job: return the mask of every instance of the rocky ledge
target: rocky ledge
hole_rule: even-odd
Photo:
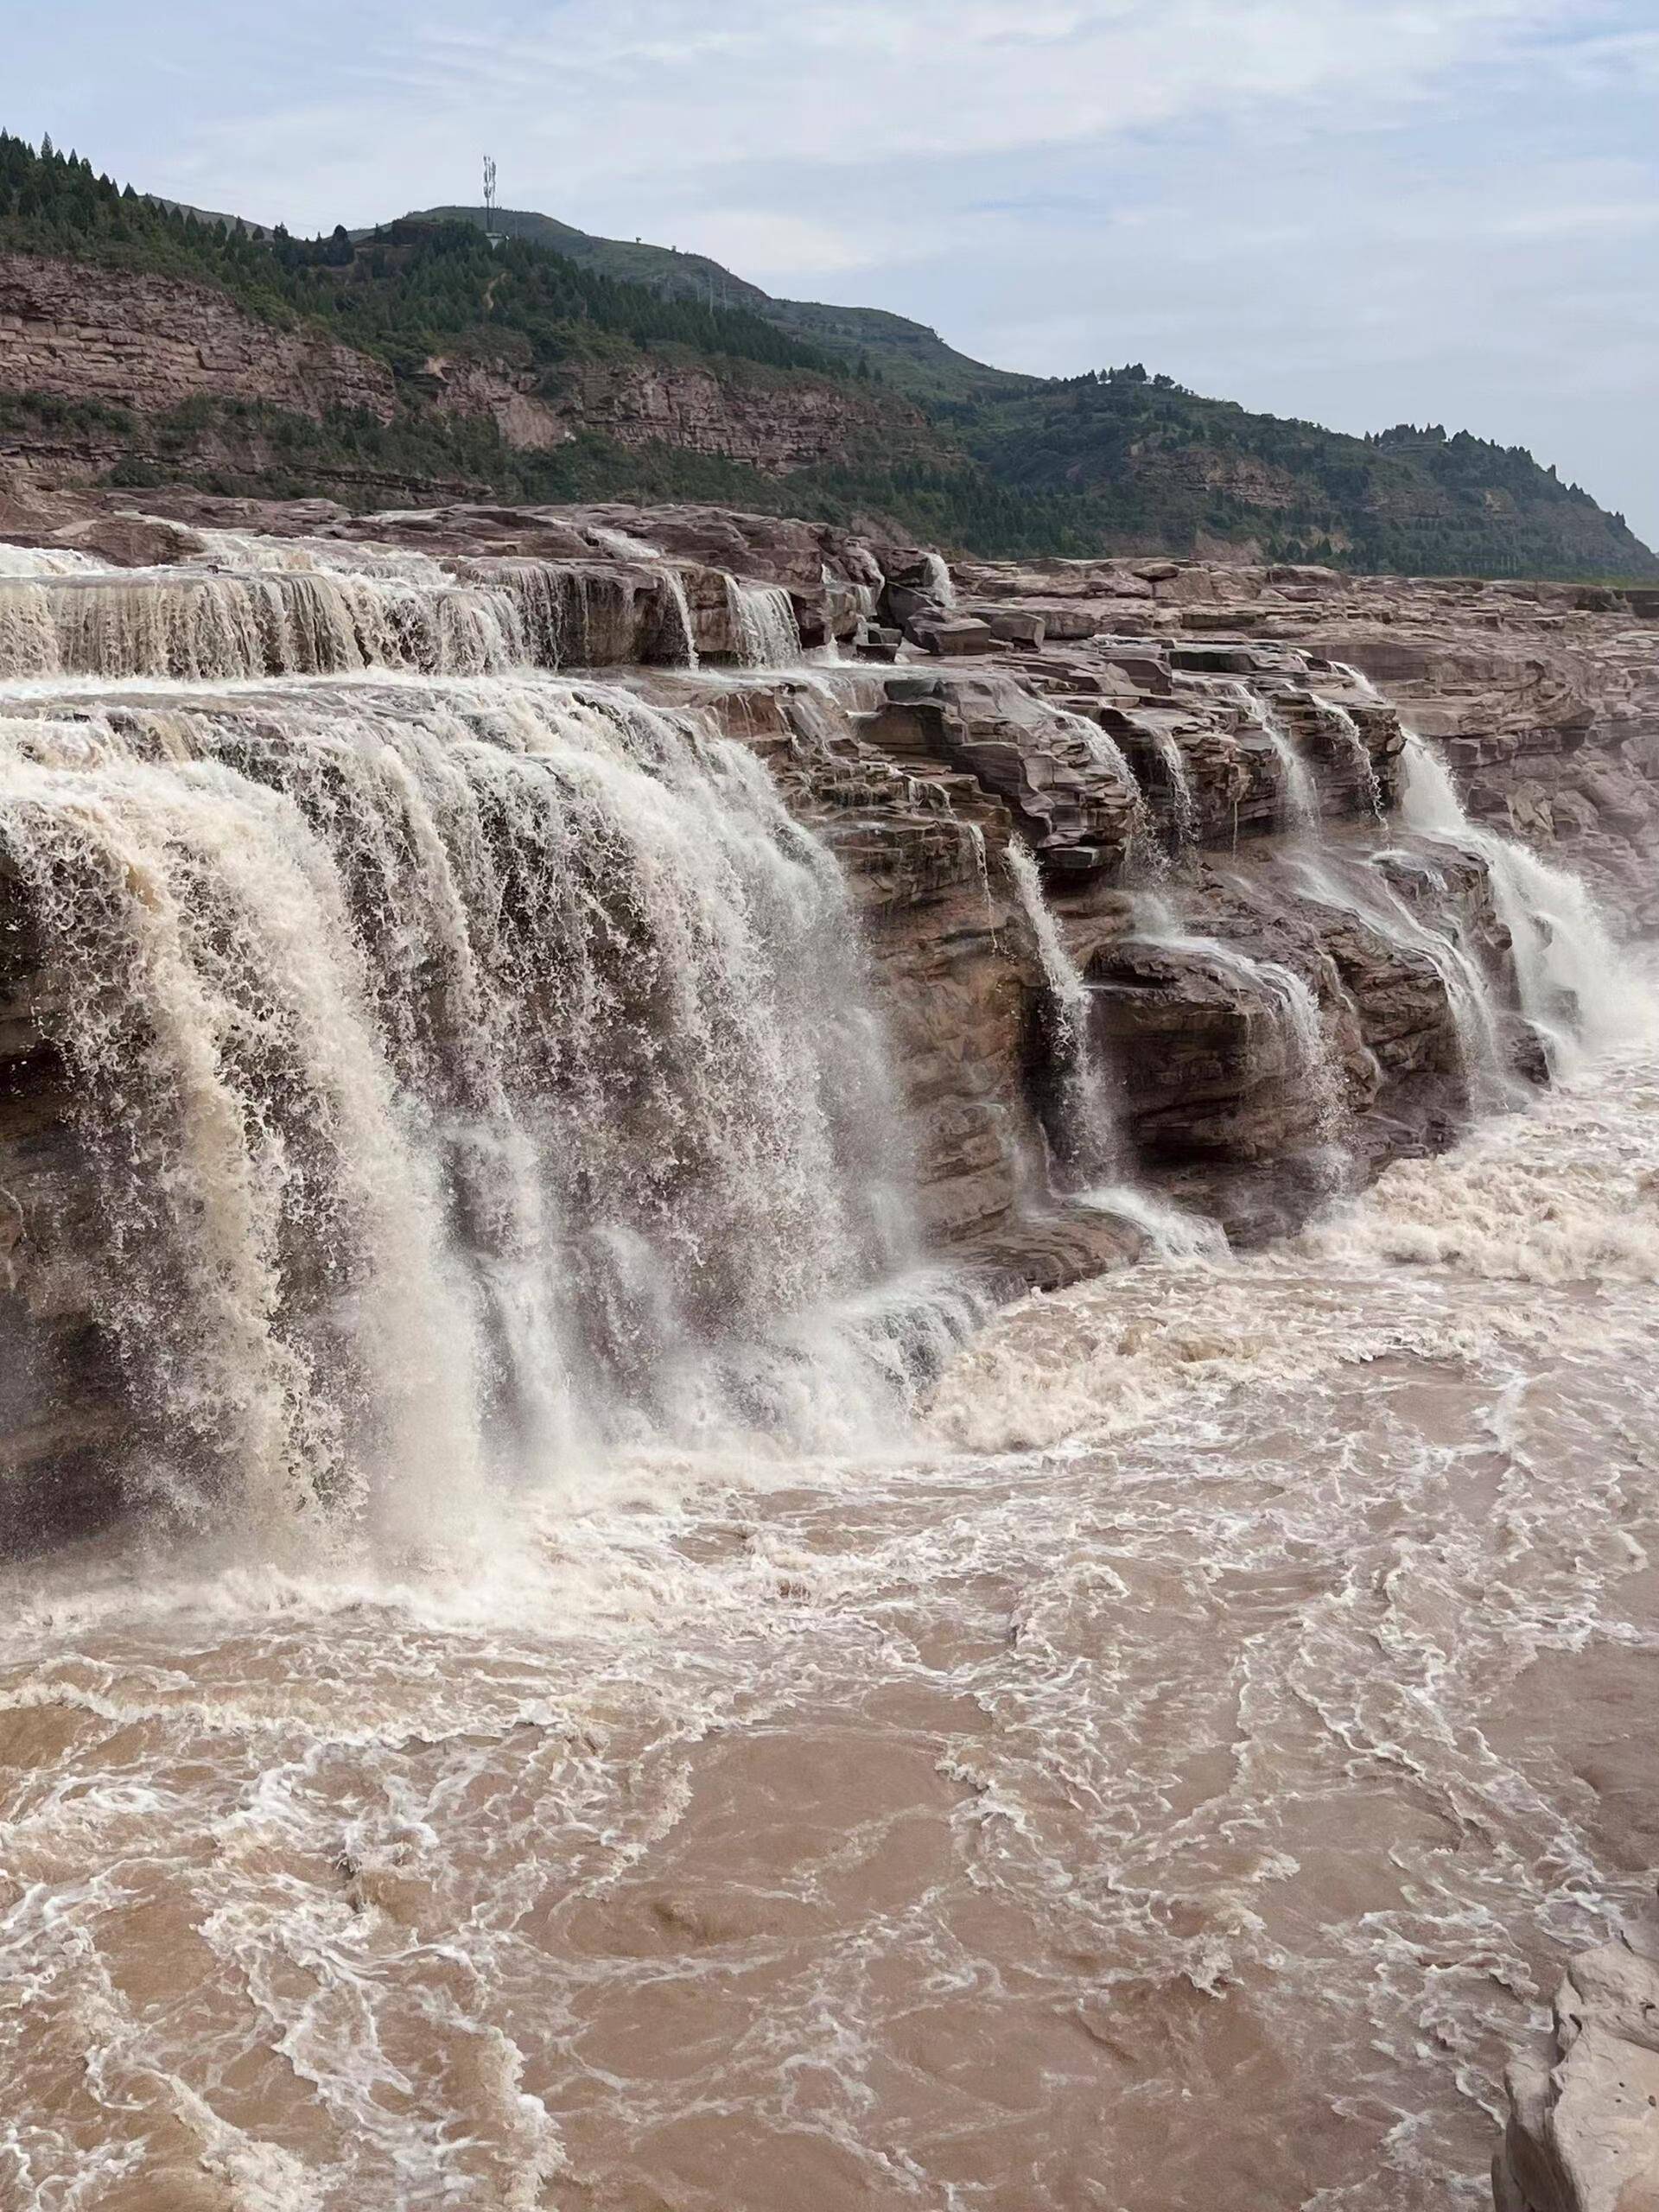
[[[1656,2212],[1659,2205],[1659,1951],[1652,1938],[1628,1935],[1582,1955],[1572,1963],[1554,2000],[1554,2050],[1548,2055],[1517,2058],[1505,2080],[1510,2114],[1492,2175],[1497,2212]]]

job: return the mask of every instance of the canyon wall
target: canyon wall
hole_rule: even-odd
[[[391,373],[381,365],[307,327],[278,328],[244,313],[216,289],[153,274],[132,275],[86,264],[0,252],[0,392],[41,392],[72,402],[99,402],[156,415],[201,397],[262,402],[315,419],[334,408],[358,410],[388,421],[397,408]]]
[[[836,379],[785,377],[757,365],[622,361],[576,365],[551,388],[532,371],[516,372],[504,361],[458,361],[439,359],[429,363],[441,411],[463,417],[492,419],[509,443],[524,450],[547,450],[585,431],[630,449],[655,445],[737,461],[768,476],[844,462],[877,439],[895,459],[933,445],[920,412]]]
[[[492,423],[509,448],[545,454],[586,432],[627,450],[657,446],[733,461],[769,476],[847,462],[876,442],[893,459],[938,450],[924,416],[908,404],[849,380],[774,371],[755,362],[637,355],[573,362],[552,377],[486,353],[433,356],[401,398],[391,369],[306,322],[272,326],[242,310],[224,292],[182,280],[14,253],[0,253],[0,392],[49,403],[36,419],[0,422],[0,460],[35,481],[58,486],[96,481],[124,465],[176,474],[181,449],[165,419],[191,401],[255,403],[321,423],[334,410],[367,414],[383,423],[429,404],[438,416]],[[283,468],[286,456],[257,423],[198,424],[186,442],[196,465],[235,473]],[[333,464],[308,457],[305,473],[321,484],[432,499],[465,488],[421,476],[404,483],[365,461]]]

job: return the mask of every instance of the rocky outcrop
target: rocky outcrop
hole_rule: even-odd
[[[653,362],[583,366],[546,399],[550,413],[568,429],[592,431],[628,448],[658,444],[736,461],[772,476],[853,459],[875,441],[897,457],[931,443],[924,417],[886,396],[877,399],[848,381],[780,375],[757,365],[734,363],[723,371]]]
[[[1126,559],[963,564],[957,573],[963,596],[1038,612],[1096,637],[1160,639],[1183,659],[1202,641],[1219,652],[1289,643],[1361,671],[1415,730],[1437,741],[1475,818],[1586,873],[1643,928],[1659,927],[1659,605],[1654,592],[1559,584],[1351,575],[1311,566],[1228,565]]]
[[[277,328],[243,313],[220,291],[156,275],[130,275],[86,264],[0,253],[0,392],[43,392],[73,401],[96,401],[156,415],[201,397],[262,402],[318,420],[331,409],[358,410],[389,421],[397,408],[391,371],[306,327]]]
[[[1510,2109],[1504,2139],[1493,2166],[1496,2212],[1655,2212],[1659,2206],[1659,1954],[1625,1936],[1586,1953],[1572,1963],[1554,2001],[1554,2050],[1548,2055],[1517,2058],[1505,2078]]]

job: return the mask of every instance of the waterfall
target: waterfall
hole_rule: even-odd
[[[1185,757],[1173,733],[1158,722],[1151,722],[1146,733],[1160,766],[1169,798],[1172,834],[1177,859],[1194,849],[1198,842],[1200,824],[1198,804]]]
[[[753,583],[728,575],[728,585],[734,627],[741,665],[753,668],[791,667],[800,662],[803,648],[792,601],[787,590],[779,586]]]
[[[92,571],[100,565],[93,556],[73,550],[55,548],[29,548],[0,543],[0,579],[31,579],[68,575]]]
[[[696,641],[696,629],[682,571],[671,566],[664,565],[658,572],[665,592],[677,617],[683,648],[685,664],[694,671],[700,667],[700,658]]]
[[[1506,1063],[1501,1014],[1491,982],[1478,959],[1466,951],[1452,933],[1443,934],[1421,920],[1382,877],[1368,868],[1358,883],[1317,861],[1304,856],[1300,871],[1310,893],[1319,902],[1351,914],[1400,950],[1427,960],[1440,978],[1453,1023],[1460,1062],[1474,1108],[1482,1111],[1500,1111],[1516,1104],[1519,1095]]]
[[[1445,764],[1423,739],[1408,731],[1404,756],[1403,818],[1421,834],[1446,839],[1479,855],[1487,867],[1500,919],[1510,932],[1523,1013],[1544,1042],[1554,1073],[1568,1073],[1581,1050],[1608,1047],[1647,1027],[1652,1013],[1585,883],[1519,844],[1473,824],[1461,804]]]
[[[98,1310],[140,1397],[149,1485],[188,1500],[235,1491],[265,1526],[315,1511],[373,1528],[427,1500],[467,1501],[482,1478],[566,1467],[588,1438],[841,1421],[857,1372],[868,1385],[936,1300],[868,1289],[914,1258],[897,1099],[840,874],[829,852],[787,814],[761,763],[697,715],[662,713],[625,691],[524,678],[79,707],[0,702],[0,854],[39,947],[41,1020],[71,1072],[106,1223]],[[834,1381],[814,1395],[816,1344]]]
[[[926,592],[944,612],[952,613],[957,608],[958,601],[955,586],[948,563],[936,551],[927,551],[922,558],[926,577]]]
[[[1334,725],[1339,740],[1352,761],[1358,786],[1365,793],[1370,810],[1380,825],[1386,822],[1387,813],[1381,781],[1373,756],[1353,715],[1343,705],[1315,693],[1312,695],[1315,705],[1329,722]]]
[[[1031,929],[1047,987],[1052,1027],[1053,1056],[1060,1071],[1059,1123],[1054,1144],[1059,1164],[1071,1185],[1080,1188],[1101,1182],[1116,1166],[1122,1147],[1108,1081],[1092,1033],[1089,988],[1064,943],[1044,892],[1036,859],[1027,846],[1017,841],[1007,849],[1007,863],[1018,904]]]
[[[334,675],[380,669],[431,674],[503,672],[524,657],[515,607],[505,594],[444,582],[442,586],[307,569],[233,575],[181,569],[0,582],[0,676],[228,681],[283,675]]]
[[[1131,807],[1127,850],[1130,856],[1145,855],[1156,868],[1165,863],[1151,810],[1132,764],[1119,742],[1090,717],[1045,702],[1046,714],[1077,740],[1093,766],[1120,785]]]
[[[364,541],[322,539],[302,537],[286,540],[224,530],[198,530],[208,563],[238,572],[257,570],[394,580],[439,589],[451,581],[450,570],[435,556],[423,552]]]
[[[1249,726],[1268,743],[1279,764],[1282,811],[1293,835],[1317,842],[1321,833],[1319,795],[1313,774],[1271,708],[1242,681],[1228,683],[1224,690],[1243,710]]]

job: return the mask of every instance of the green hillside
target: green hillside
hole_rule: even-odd
[[[1288,556],[1364,570],[1529,576],[1612,576],[1659,574],[1659,563],[1624,523],[1524,451],[1435,427],[1403,426],[1361,438],[1200,397],[1136,366],[1058,382],[967,410],[951,410],[965,443],[995,479],[1027,495],[1077,499],[1103,531],[1136,544],[1156,539],[1185,550],[1213,540],[1256,543],[1271,558]]]
[[[122,481],[153,481],[156,469],[228,488],[380,500],[391,483],[413,500],[467,490],[512,499],[696,497],[876,527],[992,558],[1144,551],[1326,562],[1359,570],[1630,580],[1659,576],[1659,561],[1624,524],[1522,449],[1409,425],[1361,439],[1200,397],[1136,365],[1059,381],[1019,377],[969,360],[924,326],[881,311],[779,301],[700,255],[593,237],[543,215],[502,211],[493,246],[480,208],[439,208],[371,229],[306,240],[142,196],[95,175],[86,162],[0,134],[0,250],[182,277],[220,289],[250,315],[280,327],[303,321],[388,366],[399,399],[395,421],[333,415],[323,423],[209,397],[158,420],[102,409],[99,437],[130,448]],[[734,412],[764,387],[768,408],[844,424],[843,448],[832,462],[779,476],[705,450],[615,444],[594,421],[568,446],[532,454],[510,445],[493,422],[446,414],[432,366],[437,358],[505,365],[520,391],[582,408],[588,372],[706,370]],[[73,392],[7,391],[0,358],[1,428],[17,439],[62,420]]]
[[[799,340],[853,364],[866,358],[890,385],[918,402],[961,401],[982,395],[1011,393],[1036,386],[1040,380],[986,366],[953,350],[929,327],[883,310],[833,306],[777,299],[705,257],[650,245],[594,237],[541,214],[499,209],[493,219],[498,232],[543,245],[587,268],[679,298],[741,308],[763,317]],[[490,219],[483,207],[448,207],[425,211],[425,218],[463,221],[484,228]]]

